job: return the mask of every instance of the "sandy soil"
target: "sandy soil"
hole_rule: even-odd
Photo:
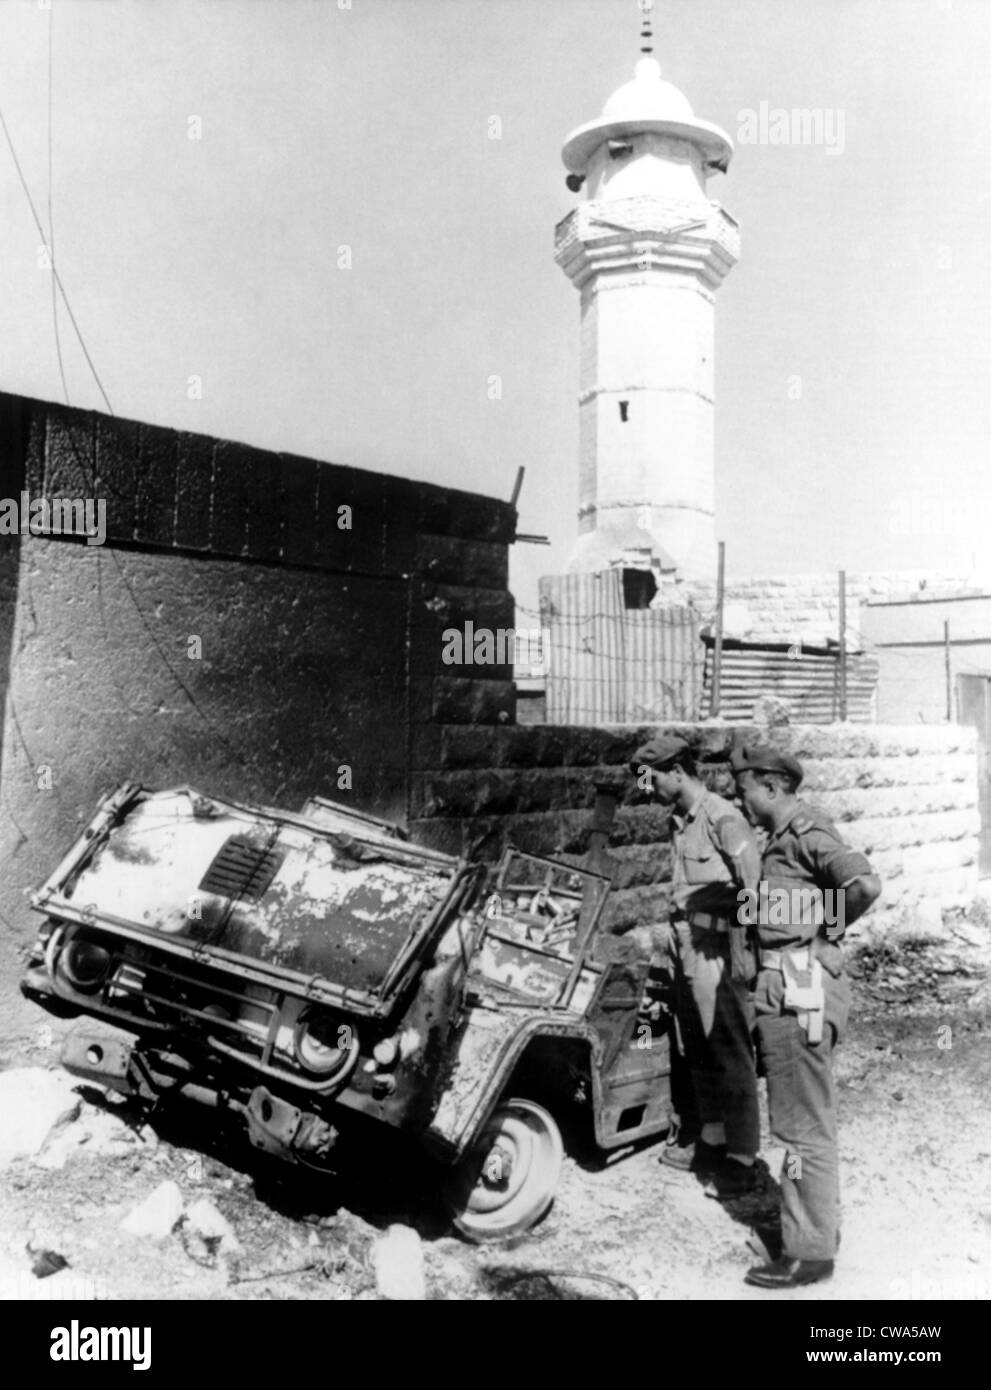
[[[540,1226],[511,1246],[476,1248],[451,1235],[421,1164],[384,1156],[346,1184],[314,1183],[279,1165],[266,1169],[245,1147],[206,1139],[199,1114],[152,1129],[129,1106],[110,1106],[101,1092],[83,1087],[84,1104],[62,1168],[44,1168],[34,1159],[18,1158],[0,1176],[0,1286],[8,1296],[59,1297],[82,1282],[103,1298],[256,1300],[376,1298],[372,1245],[388,1223],[407,1222],[422,1236],[428,1296],[437,1299],[892,1299],[991,1298],[991,1116],[985,1099],[991,1070],[991,932],[984,922],[959,922],[946,940],[862,952],[852,966],[857,1003],[848,1038],[838,1052],[844,1224],[841,1256],[833,1282],[781,1296],[750,1288],[741,1279],[761,1248],[755,1229],[772,1241],[777,1202],[773,1176],[781,1160],[766,1137],[760,1189],[751,1197],[721,1204],[696,1178],[657,1166],[657,1142],[620,1154],[605,1165],[582,1143],[568,1159],[556,1203]],[[166,1178],[177,1182],[187,1204],[208,1196],[234,1227],[241,1252],[222,1254],[183,1228],[158,1241],[121,1232],[120,1219]],[[0,1055],[0,1067],[54,1065],[54,1041],[40,1023],[38,1035]],[[44,1279],[35,1277],[27,1245],[61,1254],[69,1267]]]

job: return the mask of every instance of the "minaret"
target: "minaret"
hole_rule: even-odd
[[[643,568],[681,578],[713,578],[715,569],[713,402],[713,343],[715,291],[740,254],[738,224],[706,195],[709,174],[726,171],[734,147],[722,129],[695,117],[685,95],[665,80],[651,50],[649,21],[634,78],[611,95],[600,117],[573,130],[562,147],[570,190],[584,189],[584,199],[556,228],[555,258],[581,294],[580,467],[579,538],[568,567],[573,571],[597,571],[616,566]]]

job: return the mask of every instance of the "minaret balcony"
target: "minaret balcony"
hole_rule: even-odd
[[[680,202],[652,195],[638,195],[627,199],[591,200],[581,203],[555,227],[555,260],[578,288],[597,273],[667,269],[694,272],[710,287],[715,289],[740,257],[740,225],[718,203]]]

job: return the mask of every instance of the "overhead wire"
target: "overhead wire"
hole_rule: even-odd
[[[39,217],[11,137],[2,106],[0,106],[0,124],[22,188],[51,267],[51,273],[62,299],[94,380],[106,407],[107,413],[113,417],[114,413],[98,372],[90,354],[70,303],[60,275],[54,263],[52,252],[45,229]]]
[[[47,255],[53,281],[60,295],[89,369],[109,415],[116,419],[114,410],[70,302],[67,291],[55,263],[51,242],[42,223],[11,134],[2,105],[0,105],[0,125],[30,213]],[[191,690],[168,659],[141,606],[116,551],[111,548],[110,556],[132,603],[160,660],[197,715],[210,731],[219,744],[235,757],[239,751],[205,713]],[[95,494],[98,481],[89,461],[80,454],[70,424],[67,420],[66,433],[75,461]],[[49,104],[50,122],[54,104],[52,94],[54,84],[49,67]],[[68,396],[59,341],[58,352],[63,388]],[[21,739],[28,757],[32,757],[21,732]],[[49,187],[49,207],[54,203],[54,194]],[[53,44],[50,32],[49,57],[50,62]],[[50,127],[49,134],[50,151],[53,144]],[[49,172],[50,180],[52,165],[50,161]]]
[[[50,4],[48,12],[48,113],[47,132],[48,154],[48,197],[47,201],[49,253],[52,270],[51,293],[54,337],[59,373],[66,405],[70,403],[62,351],[58,311],[58,299],[55,275],[55,240],[53,210],[53,26],[54,6]]]

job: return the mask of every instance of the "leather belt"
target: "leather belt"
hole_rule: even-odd
[[[760,947],[760,969],[769,969],[784,972],[783,957],[787,955],[794,967],[800,970],[809,969],[813,958],[810,944],[800,946],[776,949]]]

